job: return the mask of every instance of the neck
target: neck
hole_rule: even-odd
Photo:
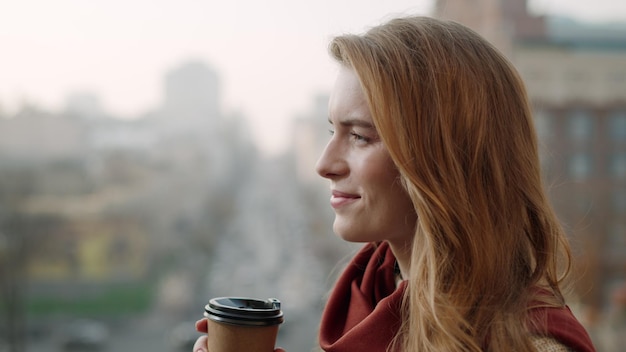
[[[411,243],[401,242],[403,243],[396,243],[389,241],[388,242],[397,262],[402,280],[408,279],[410,270],[411,252]]]

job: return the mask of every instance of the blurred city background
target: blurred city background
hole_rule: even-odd
[[[314,164],[328,138],[326,106],[335,68],[325,52],[328,38],[344,31],[361,31],[395,14],[414,13],[455,19],[481,32],[512,60],[526,82],[535,113],[545,179],[552,200],[572,242],[576,261],[568,300],[601,351],[621,351],[626,345],[626,18],[626,5],[608,0],[588,3],[576,11],[549,1],[504,0],[392,1],[379,4],[316,2],[307,18],[307,8],[276,0],[266,5],[234,1],[230,12],[202,11],[191,2],[119,2],[116,12],[95,2],[25,0],[19,4],[0,3],[0,352],[84,350],[89,351],[189,351],[197,336],[193,325],[210,297],[232,295],[281,299],[286,317],[277,342],[289,351],[307,351],[315,347],[319,314],[338,271],[359,245],[344,243],[333,235],[328,185],[314,173]],[[142,50],[168,59],[128,73],[114,71],[122,61],[136,62]],[[89,55],[95,46],[119,42],[124,44],[97,62]],[[103,73],[121,96],[106,91],[106,85],[90,81],[91,73]],[[181,37],[167,32],[180,24],[173,16],[188,24]],[[115,31],[137,18],[138,28],[130,33]],[[107,38],[92,24],[104,25],[116,35]],[[157,65],[166,65],[156,77],[145,78]],[[144,92],[138,79],[153,85]],[[254,27],[256,17],[269,27]],[[151,25],[164,29],[153,37]],[[604,17],[596,10],[604,4]],[[215,26],[200,27],[205,20]],[[247,20],[253,27],[242,30]],[[76,54],[64,58],[59,52]],[[62,44],[64,35],[73,39]]]

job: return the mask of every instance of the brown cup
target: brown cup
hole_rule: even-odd
[[[280,301],[272,298],[266,300],[238,297],[220,297],[211,299],[205,307],[205,316],[209,321],[208,329],[209,333],[208,344],[208,352],[273,352],[279,327],[283,320],[283,314],[280,308]]]

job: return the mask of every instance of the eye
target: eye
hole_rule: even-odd
[[[352,139],[357,142],[362,142],[366,143],[370,141],[370,139],[366,137],[354,132],[350,132],[351,139]]]

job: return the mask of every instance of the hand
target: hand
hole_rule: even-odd
[[[202,318],[204,319],[198,320],[195,324],[195,329],[199,332],[204,334],[198,338],[195,343],[193,347],[193,352],[208,352],[208,322],[207,318]],[[278,348],[273,352],[286,352],[283,348]]]
[[[208,335],[207,337],[208,329],[208,322],[207,318],[202,318],[204,319],[199,320],[195,323],[195,327],[197,331],[204,334],[198,338],[195,343],[193,347],[193,352],[208,352]]]

